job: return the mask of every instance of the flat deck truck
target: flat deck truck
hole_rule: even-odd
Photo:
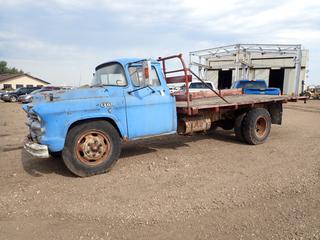
[[[22,106],[27,114],[27,125],[29,129],[29,133],[24,143],[24,148],[33,156],[43,158],[61,156],[68,169],[77,176],[84,177],[107,172],[119,158],[123,142],[150,137],[173,134],[192,134],[196,132],[203,132],[219,127],[228,130],[234,129],[236,137],[241,141],[254,145],[264,143],[270,134],[271,124],[281,124],[282,116],[282,104],[291,101],[296,101],[303,98],[294,96],[250,95],[243,94],[241,89],[218,90],[212,89],[209,85],[207,91],[189,92],[188,86],[194,77],[203,82],[192,70],[187,68],[181,54],[152,60],[148,59],[122,59],[104,63],[95,68],[95,78],[91,87],[56,91],[38,94],[33,98],[33,102]],[[167,84],[185,83],[185,90],[171,93]],[[181,64],[181,68],[168,71],[168,61],[177,61]]]

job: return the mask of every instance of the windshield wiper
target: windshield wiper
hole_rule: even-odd
[[[128,90],[128,94],[132,94],[132,93],[140,90],[145,88],[149,88],[152,92],[153,93],[155,93],[155,90],[151,87],[148,85],[142,87],[129,91]]]

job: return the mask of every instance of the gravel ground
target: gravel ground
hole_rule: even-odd
[[[109,173],[88,178],[78,178],[69,173],[60,159],[38,159],[30,156],[23,150],[22,141],[27,131],[24,123],[26,117],[19,104],[0,103],[0,239],[170,239],[320,239],[320,101],[310,101],[306,104],[300,103],[286,104],[282,126],[273,125],[269,140],[264,145],[252,146],[246,145],[237,141],[232,131],[218,130],[209,134],[198,134],[186,137],[178,136],[170,136],[124,144],[122,155],[118,162]]]

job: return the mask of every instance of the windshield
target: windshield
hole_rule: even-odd
[[[107,65],[96,70],[95,77],[93,80],[92,85],[99,85],[118,86],[126,86],[127,82],[124,73],[123,67],[118,63],[112,63]]]
[[[33,91],[29,94],[35,94],[41,91],[41,89],[38,89]]]
[[[250,89],[256,89],[267,88],[267,87],[265,82],[249,81],[251,82],[239,82],[237,86],[237,88]]]
[[[191,84],[190,82],[189,89],[211,89],[209,88],[208,87],[208,86],[214,89],[215,89],[211,82],[204,82],[206,83],[200,82],[192,82]],[[182,87],[181,85],[181,90],[185,90],[186,88],[185,83]]]
[[[19,88],[14,91],[12,92],[16,93],[20,92],[24,89],[23,88]]]
[[[208,89],[208,86],[212,87],[212,84],[210,83],[194,82],[190,84],[189,88],[198,89]]]

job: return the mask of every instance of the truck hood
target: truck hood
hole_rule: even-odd
[[[108,91],[106,87],[88,87],[86,88],[80,88],[68,90],[61,90],[46,92],[36,94],[33,98],[33,103],[37,103],[45,101],[50,102],[63,101],[79,99],[85,99],[96,98],[105,97],[108,95]]]

